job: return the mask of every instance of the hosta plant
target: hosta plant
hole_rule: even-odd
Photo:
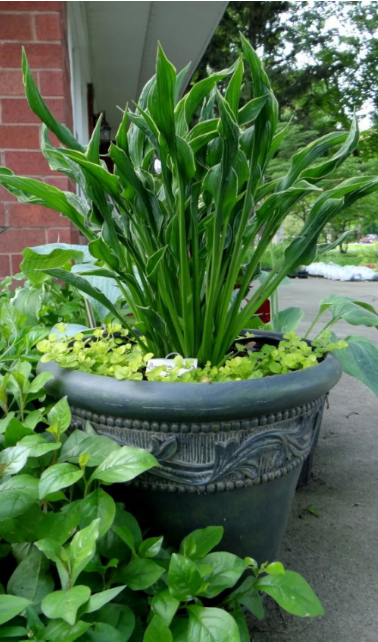
[[[0,423],[0,553],[1,561],[0,608],[0,638],[17,642],[52,642],[69,641],[96,642],[107,639],[111,642],[197,642],[202,639],[223,642],[245,642],[250,639],[245,616],[248,611],[260,620],[264,615],[262,593],[270,595],[285,610],[297,616],[314,616],[324,613],[319,600],[304,579],[278,562],[266,563],[259,567],[252,558],[243,559],[230,553],[218,551],[223,532],[223,527],[211,526],[188,534],[177,552],[165,548],[163,537],[142,533],[136,520],[126,509],[128,488],[124,489],[126,507],[112,498],[112,483],[128,482],[157,463],[151,453],[131,447],[122,447],[106,437],[96,435],[89,424],[84,431],[69,431],[71,416],[66,399],[62,398],[56,405],[40,409],[40,421],[31,423],[29,414],[24,422],[7,413]],[[39,389],[43,382],[40,376],[29,381],[30,389]]]
[[[265,182],[268,166],[287,131],[279,124],[277,103],[268,78],[256,53],[242,35],[243,56],[231,68],[217,72],[194,84],[182,98],[181,89],[187,69],[178,73],[158,46],[156,74],[146,85],[134,110],[126,107],[116,136],[108,151],[115,171],[109,172],[99,155],[100,121],[96,125],[88,145],[83,147],[65,126],[57,122],[41,98],[24,54],[22,63],[25,88],[30,107],[43,122],[41,149],[51,168],[65,173],[81,187],[81,197],[33,179],[15,176],[7,169],[0,170],[0,183],[22,201],[36,203],[59,211],[73,222],[89,242],[89,250],[97,266],[90,275],[112,280],[121,291],[123,304],[112,302],[86,278],[88,272],[83,265],[82,275],[69,271],[70,250],[62,250],[51,258],[25,257],[25,267],[39,269],[75,286],[104,306],[134,337],[143,353],[161,357],[173,352],[218,366],[243,328],[248,327],[251,318],[287,275],[298,266],[312,262],[317,254],[328,250],[336,244],[317,246],[318,237],[325,225],[360,198],[378,189],[378,178],[374,176],[357,176],[327,190],[327,178],[358,146],[358,125],[354,116],[349,133],[340,130],[316,140],[293,156],[288,172],[277,180]],[[269,274],[254,291],[248,303],[242,310],[241,304],[252,280],[259,272],[260,260],[286,217],[299,200],[317,195],[302,230],[273,265]],[[245,81],[244,66],[252,78],[251,99],[241,107],[240,100]],[[55,149],[49,139],[49,130],[59,139],[63,146]],[[244,273],[236,298],[233,293],[243,265]],[[216,87],[221,80],[225,90],[221,93]],[[245,270],[247,252],[250,262]]]

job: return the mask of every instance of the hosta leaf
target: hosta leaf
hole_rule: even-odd
[[[353,335],[345,338],[348,343],[348,347],[334,352],[333,354],[338,358],[345,373],[361,381],[372,390],[374,394],[378,397],[378,348],[370,340],[363,336]],[[337,341],[336,336],[333,340]]]
[[[22,52],[22,70],[26,96],[31,110],[35,113],[38,117],[56,136],[63,144],[74,149],[83,150],[83,148],[66,126],[57,122],[47,107],[40,94],[34,81],[26,56],[25,49]]]

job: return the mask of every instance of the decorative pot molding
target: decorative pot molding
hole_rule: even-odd
[[[145,474],[134,485],[147,489],[174,492],[212,492],[238,489],[278,479],[300,465],[309,454],[321,420],[325,397],[318,400],[291,410],[248,420],[197,424],[161,423],[101,416],[79,408],[72,408],[73,417],[72,428],[83,429],[85,421],[89,421],[97,433],[112,438],[120,444],[143,448],[152,452],[161,466]]]

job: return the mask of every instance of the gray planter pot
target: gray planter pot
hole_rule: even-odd
[[[132,445],[152,451],[161,467],[153,469],[127,486],[115,487],[116,498],[125,502],[127,507],[152,534],[165,533],[169,542],[176,544],[191,530],[209,525],[223,525],[226,531],[221,547],[242,556],[250,555],[261,561],[274,559],[282,537],[303,462],[308,458],[320,425],[326,393],[336,384],[341,375],[341,367],[337,359],[330,353],[321,364],[307,370],[256,380],[210,384],[170,383],[135,381],[121,381],[60,368],[56,363],[39,364],[38,371],[51,371],[55,378],[45,385],[55,398],[67,395],[72,411],[72,427],[81,428],[88,420],[99,434],[108,436],[123,445]],[[253,332],[269,339],[280,339],[279,335]]]

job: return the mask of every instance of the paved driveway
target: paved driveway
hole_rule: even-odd
[[[315,589],[327,613],[321,618],[303,620],[280,614],[275,607],[269,608],[269,618],[260,625],[253,638],[255,642],[378,642],[378,399],[361,384],[348,376],[344,375],[330,396],[330,409],[325,411],[322,433],[316,455],[314,477],[309,486],[297,492],[280,557],[287,567],[302,573]],[[296,280],[280,289],[280,307],[299,306],[305,310],[305,316],[300,329],[305,331],[315,316],[321,299],[331,294],[345,295],[373,304],[378,310],[378,282],[336,282],[320,279]],[[336,328],[338,335],[342,337],[348,334],[362,334],[378,343],[378,331],[370,328],[355,328],[341,322]],[[307,510],[310,505],[316,509],[318,518]]]

